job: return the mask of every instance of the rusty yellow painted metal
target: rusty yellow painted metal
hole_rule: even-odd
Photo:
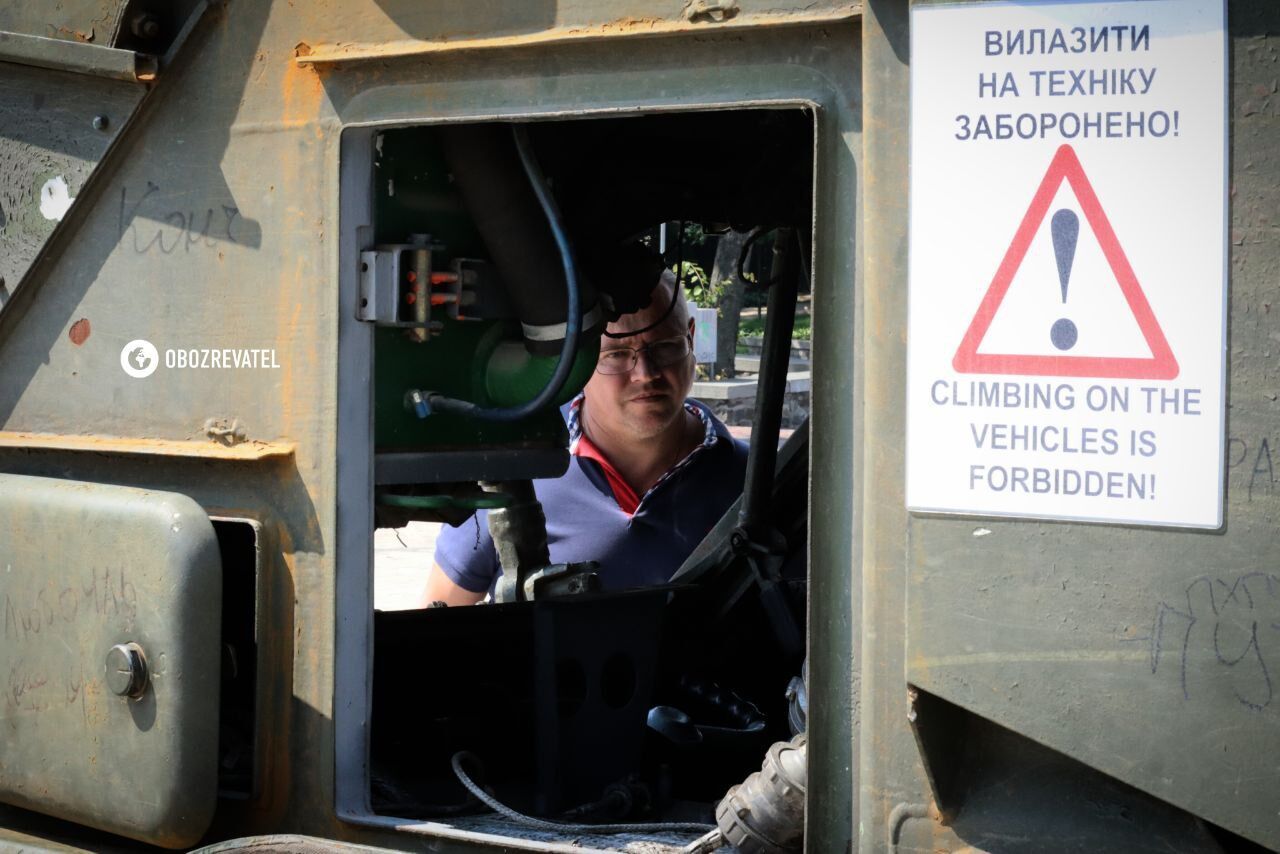
[[[626,17],[600,23],[586,23],[573,26],[562,25],[540,30],[499,35],[439,35],[435,38],[325,44],[300,43],[296,48],[296,60],[299,64],[320,66],[451,53],[555,46],[590,41],[696,35],[708,29],[707,24],[687,15],[682,20],[674,20],[661,17]],[[772,9],[730,16],[712,26],[716,32],[748,28],[767,28],[847,22],[861,15],[862,3],[832,4],[829,8],[810,6],[803,9],[784,10]]]
[[[239,444],[224,444],[213,441],[140,439],[90,435],[58,435],[0,431],[0,448],[18,448],[31,450],[76,451],[115,454],[169,456],[229,460],[259,460],[274,457],[287,457],[295,451],[293,445],[287,442],[247,442]]]

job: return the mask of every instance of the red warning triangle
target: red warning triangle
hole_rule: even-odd
[[[953,368],[960,373],[1004,374],[1167,380],[1178,377],[1179,366],[1073,148],[1065,143],[1057,151],[953,359]],[[1098,242],[1152,355],[1144,358],[1049,355],[982,354],[978,350],[1063,180],[1069,183]]]

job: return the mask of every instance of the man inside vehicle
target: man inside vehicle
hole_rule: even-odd
[[[693,318],[671,272],[664,270],[647,307],[610,323],[603,339],[596,370],[580,395],[567,408],[571,460],[567,472],[559,479],[535,481],[535,490],[545,512],[551,563],[597,561],[602,590],[619,590],[666,582],[741,493],[748,450],[699,402],[687,398],[694,378]],[[488,593],[502,570],[482,511],[478,511],[474,521],[441,531],[420,606],[442,601],[449,605],[474,604]]]

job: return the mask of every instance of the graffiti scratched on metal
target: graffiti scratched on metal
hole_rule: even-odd
[[[193,843],[202,835],[213,813],[216,792],[221,573],[217,540],[206,514],[191,498],[174,493],[91,482],[0,474],[0,671],[6,682],[0,708],[5,730],[0,800],[140,840],[176,847]]]
[[[302,65],[329,65],[454,52],[495,50],[535,46],[543,47],[572,42],[586,42],[609,39],[666,36],[750,28],[755,29],[848,21],[861,15],[863,5],[859,2],[813,12],[743,15],[717,23],[708,24],[648,17],[629,17],[594,26],[553,28],[533,33],[465,39],[401,40],[376,43],[298,44],[294,61]]]
[[[233,445],[226,445],[209,441],[151,439],[86,435],[82,436],[0,431],[0,448],[22,448],[40,450],[80,451],[100,453],[235,460],[257,460],[294,455],[294,443],[249,441]]]
[[[75,200],[94,198],[93,176],[115,146],[152,88],[160,66],[168,66],[206,11],[207,3],[196,4],[161,61],[154,56],[58,39],[46,39],[9,32],[0,33],[0,59],[11,61],[0,78],[0,114],[10,120],[0,135],[0,173],[10,193],[0,208],[0,315],[33,268],[61,252],[53,235],[62,229],[73,234],[92,201],[76,207]],[[43,181],[55,179],[69,207],[53,218],[40,209],[37,193]],[[12,10],[0,9],[0,24],[16,28]]]

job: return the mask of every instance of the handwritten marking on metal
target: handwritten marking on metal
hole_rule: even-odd
[[[1233,578],[1202,576],[1193,579],[1184,589],[1185,605],[1175,606],[1163,601],[1155,605],[1150,636],[1123,638],[1127,642],[1146,641],[1150,643],[1150,666],[1152,674],[1156,674],[1169,653],[1178,655],[1180,684],[1184,700],[1192,699],[1188,676],[1188,664],[1194,650],[1212,646],[1215,661],[1232,676],[1231,689],[1238,703],[1258,713],[1272,704],[1275,690],[1266,652],[1268,642],[1280,644],[1280,575],[1264,572],[1249,572]]]

